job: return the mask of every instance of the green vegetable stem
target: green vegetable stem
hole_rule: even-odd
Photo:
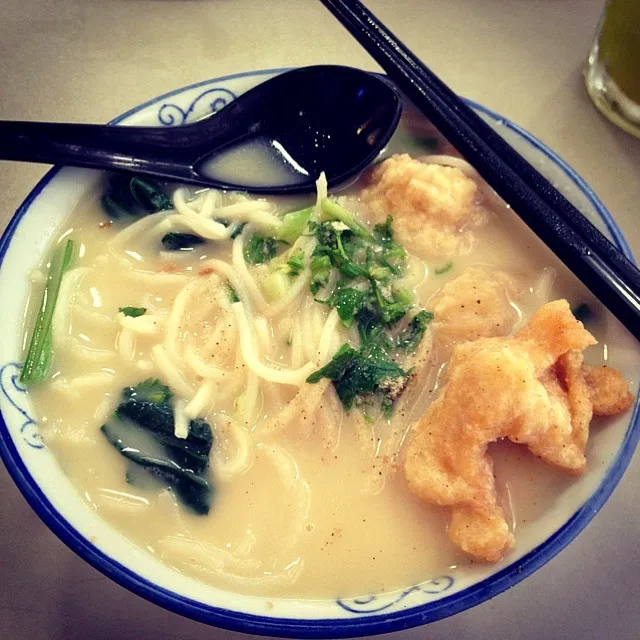
[[[20,377],[21,382],[28,385],[43,381],[48,376],[51,367],[52,355],[51,337],[52,331],[52,321],[63,275],[68,269],[72,261],[74,245],[73,241],[69,239],[62,250],[58,250],[52,258],[47,280],[31,338],[25,362]]]

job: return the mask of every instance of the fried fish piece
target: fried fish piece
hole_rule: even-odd
[[[479,338],[507,335],[513,328],[519,317],[516,307],[512,303],[518,292],[516,282],[512,277],[500,270],[491,270],[482,266],[473,266],[468,268],[459,276],[446,283],[442,288],[430,301],[429,305],[434,314],[434,331],[439,344],[449,344],[475,340]]]
[[[360,197],[376,222],[383,222],[389,214],[394,217],[394,231],[401,244],[423,256],[449,257],[468,252],[473,244],[472,230],[488,220],[488,211],[483,205],[483,197],[477,182],[467,175],[459,168],[426,163],[401,153],[388,158],[373,169],[368,178],[368,184],[362,192]]]
[[[546,462],[576,474],[581,473],[586,466],[585,451],[592,413],[627,409],[630,403],[628,388],[619,376],[584,367],[582,351],[597,341],[572,314],[567,300],[558,300],[544,305],[534,313],[528,324],[513,336],[484,338],[458,345],[454,349],[448,368],[446,381],[438,397],[412,429],[413,437],[406,452],[403,471],[410,490],[427,503],[452,507],[448,534],[453,543],[474,559],[496,562],[513,546],[514,540],[497,497],[492,460],[487,454],[487,444],[503,437],[527,445],[532,452]]]

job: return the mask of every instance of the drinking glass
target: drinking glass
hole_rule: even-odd
[[[633,135],[640,137],[640,0],[609,0],[599,23],[594,42],[585,67],[585,78],[587,90],[596,107],[610,120]]]

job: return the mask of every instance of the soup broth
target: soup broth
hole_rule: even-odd
[[[176,214],[170,211],[136,219],[109,220],[102,209],[99,194],[94,194],[72,213],[56,245],[73,236],[79,251],[63,282],[54,327],[54,364],[49,380],[28,390],[46,443],[69,478],[94,511],[151,555],[179,571],[208,583],[247,594],[335,598],[396,590],[440,575],[468,562],[446,539],[446,514],[411,495],[397,466],[407,430],[436,396],[450,351],[428,327],[422,344],[427,362],[420,380],[396,401],[390,417],[367,405],[344,409],[328,379],[311,385],[303,379],[331,359],[343,343],[358,344],[356,327],[345,328],[330,305],[320,304],[336,281],[312,295],[306,271],[285,283],[292,288],[273,300],[262,284],[269,275],[265,264],[247,265],[242,255],[260,218],[314,205],[312,199],[248,199],[244,195],[182,190],[175,208],[186,207],[203,219],[206,206],[233,215],[248,203],[262,202],[247,216],[216,222],[222,226],[249,221],[234,239],[213,240],[171,252],[160,243]],[[482,185],[485,222],[472,230],[474,242],[459,255],[422,255],[409,246],[402,281],[416,308],[430,310],[442,287],[474,267],[507,273],[514,292],[509,301],[512,314],[506,334],[516,330],[543,302],[563,295],[573,304],[592,302],[511,212]],[[156,377],[169,386],[182,410],[191,403],[202,404],[196,414],[211,426],[214,442],[210,459],[214,495],[208,515],[199,515],[185,507],[163,480],[141,471],[113,447],[99,430],[120,402],[122,389]],[[501,499],[513,529],[533,527],[537,517],[555,501],[570,481],[520,448],[500,442],[492,447]],[[243,349],[242,310],[228,300],[228,282],[251,313],[246,315],[253,351],[274,378],[271,382],[248,367]],[[359,181],[336,195],[370,229],[375,222],[361,196],[365,183]],[[141,317],[124,319],[120,308],[145,308]],[[299,242],[308,257],[313,239],[311,233]],[[35,273],[34,295],[42,290],[42,276]],[[403,131],[389,149],[402,151]],[[146,323],[144,331],[132,329],[139,320]],[[592,350],[591,359],[598,361],[600,348]],[[455,163],[455,159],[439,159],[426,162]],[[597,318],[588,328],[598,335]]]

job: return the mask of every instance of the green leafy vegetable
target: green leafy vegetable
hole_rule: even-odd
[[[365,238],[373,238],[371,232],[361,223],[357,220],[354,214],[343,207],[336,202],[325,197],[321,202],[321,206],[322,212],[326,219],[331,219],[340,221],[356,235]]]
[[[156,182],[150,179],[122,174],[115,174],[110,179],[105,192],[101,200],[104,210],[113,218],[119,218],[125,216],[137,216],[149,214],[164,210],[171,209],[172,205],[171,201]]]
[[[437,275],[441,275],[446,273],[451,270],[453,266],[453,262],[447,262],[447,263],[441,266],[434,269],[434,273]]]
[[[406,372],[388,357],[384,350],[374,345],[356,349],[345,344],[334,356],[330,362],[307,378],[307,382],[316,383],[324,377],[332,380],[337,394],[345,408],[349,410],[356,400],[362,402],[376,395],[380,400],[381,404],[391,406],[404,389],[408,380]]]
[[[100,429],[109,441],[125,457],[169,484],[183,503],[199,514],[205,514],[209,511],[212,493],[212,488],[209,478],[209,462],[213,439],[211,428],[203,419],[191,420],[187,438],[176,438],[174,411],[171,403],[172,395],[170,389],[157,380],[150,379],[123,390],[121,401],[113,415]]]
[[[262,236],[254,233],[244,247],[244,257],[247,262],[253,264],[262,264],[267,262],[273,258],[276,254],[277,241],[275,238]]]
[[[129,306],[124,307],[120,307],[118,311],[122,313],[126,316],[135,318],[144,315],[146,312],[146,308]]]
[[[227,281],[226,285],[229,298],[232,303],[240,302],[240,299],[236,291],[233,286],[229,283]]]
[[[290,257],[287,262],[288,270],[288,274],[292,277],[297,277],[303,271],[305,266],[304,262],[305,254],[303,250],[299,250]]]
[[[139,383],[134,387],[127,387],[123,392],[123,396],[127,398],[136,397],[142,402],[148,402],[158,404],[164,404],[169,403],[173,395],[168,387],[162,383],[157,379],[149,378]]]
[[[183,502],[197,513],[205,515],[209,512],[212,490],[210,482],[198,473],[189,468],[180,466],[165,452],[158,453],[153,445],[147,448],[140,446],[140,427],[129,421],[122,420],[113,415],[110,420],[101,426],[101,431],[107,439],[123,456],[147,471],[163,480],[174,489],[175,493]],[[134,475],[129,472],[126,477],[130,483]]]
[[[312,276],[310,285],[311,291],[314,295],[323,287],[328,283],[332,268],[331,259],[326,255],[315,255],[310,262],[310,269]]]
[[[230,235],[230,239],[234,239],[241,234],[242,231],[246,223],[240,223],[234,230]]]
[[[166,250],[173,251],[191,251],[197,246],[204,243],[205,239],[200,236],[194,234],[188,233],[169,232],[163,236],[161,241]]]
[[[52,258],[47,280],[31,337],[27,354],[20,378],[21,382],[25,384],[39,383],[47,377],[51,366],[52,353],[51,340],[51,325],[63,275],[68,269],[71,263],[74,245],[73,241],[68,239],[63,249],[59,249]]]
[[[293,243],[303,232],[314,210],[314,206],[301,210],[290,212],[284,215],[282,221],[282,225],[278,231],[277,235],[277,239],[288,243]]]
[[[393,292],[388,290],[388,288],[380,286],[378,283],[374,282],[373,287],[375,294],[375,300],[378,306],[381,318],[384,323],[388,325],[396,324],[411,308],[411,304],[393,298]]]
[[[411,305],[413,301],[413,296],[410,292],[405,289],[401,288],[394,288],[392,293],[394,300],[395,300],[406,305]]]
[[[411,309],[414,300],[410,292],[394,286],[401,276],[406,258],[406,251],[394,240],[392,216],[388,216],[384,223],[375,225],[372,233],[359,223],[354,215],[333,201],[322,200],[323,220],[315,225],[309,224],[315,235],[317,243],[311,258],[311,291],[315,294],[339,273],[340,278],[328,298],[318,301],[336,309],[343,325],[348,328],[356,325],[360,339],[360,348],[344,345],[327,365],[309,376],[308,382],[313,383],[323,378],[331,379],[342,403],[349,410],[356,402],[359,406],[376,401],[387,416],[406,385],[409,376],[393,358],[399,349],[394,327]],[[413,343],[417,346],[424,332],[425,314],[416,314],[418,320],[412,320],[411,329],[400,339],[404,349],[408,350]]]
[[[283,270],[277,269],[272,272],[262,279],[261,284],[265,294],[269,301],[276,301],[283,297],[291,287],[291,277]],[[284,265],[285,269],[288,269],[287,265]]]
[[[171,209],[172,205],[171,200],[162,191],[157,183],[147,178],[134,177],[130,181],[129,187],[134,200],[139,204],[141,208],[149,213],[154,213],[159,211]]]
[[[317,246],[311,256],[326,256],[333,267],[337,268],[345,278],[352,279],[362,276],[368,276],[368,272],[365,267],[355,263],[352,258],[356,251],[360,246],[358,242],[354,241],[351,231],[340,224],[340,222],[322,222],[316,229]]]
[[[346,328],[350,328],[355,320],[357,314],[364,304],[367,298],[367,292],[349,287],[337,286],[328,302],[330,306],[335,307],[342,323]]]
[[[432,321],[434,317],[433,313],[423,310],[415,315],[407,327],[398,335],[397,344],[398,348],[407,351],[415,351],[422,340],[428,326]]]

